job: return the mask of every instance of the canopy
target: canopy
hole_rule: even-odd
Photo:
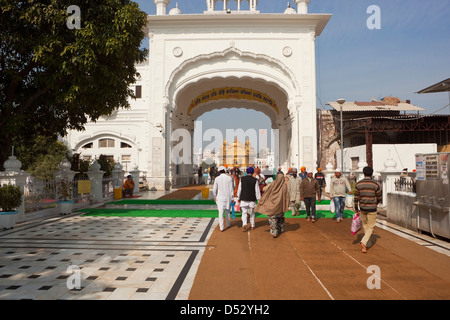
[[[444,80],[429,87],[421,90],[417,92],[418,94],[429,93],[446,92],[450,91],[450,78],[447,78],[449,79]]]

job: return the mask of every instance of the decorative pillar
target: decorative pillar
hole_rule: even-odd
[[[250,145],[249,144],[249,140],[247,137],[245,144],[245,167],[248,168],[250,163],[249,158],[249,149]]]
[[[102,182],[104,173],[105,172],[100,170],[100,164],[99,164],[96,159],[91,165],[87,173],[89,178],[91,181],[91,193],[95,202],[101,202],[103,201],[103,197]]]
[[[167,10],[167,6],[169,5],[170,1],[171,0],[154,0],[154,2],[156,6],[156,14],[159,15],[165,15]]]
[[[330,188],[331,178],[333,175],[334,174],[333,165],[329,162],[326,166],[326,170],[323,172],[325,176],[325,184],[326,182],[325,192],[330,192]]]
[[[120,163],[116,163],[113,170],[112,169],[113,187],[116,188],[121,187],[123,186],[124,174],[123,168],[121,164]]]
[[[60,213],[64,215],[72,212],[73,204],[73,180],[75,172],[70,169],[71,165],[69,161],[65,158],[59,163],[59,170],[54,173],[56,186],[57,198],[58,207],[60,208]]]
[[[215,6],[214,0],[206,0],[207,4],[207,11],[214,11],[214,4]]]
[[[222,149],[222,165],[228,164],[227,163],[227,157],[226,153],[227,141],[228,140],[224,139]]]
[[[132,172],[131,170],[130,173],[132,176],[135,183],[134,190],[133,189],[133,194],[135,194],[139,193],[140,189],[139,188],[139,176],[140,172],[138,169],[138,167],[136,163],[132,168]]]
[[[4,184],[9,184],[19,186],[22,193],[22,201],[20,207],[16,209],[20,212],[17,214],[17,218],[16,222],[21,222],[25,221],[25,202],[24,189],[27,179],[29,175],[26,171],[21,170],[22,163],[15,157],[13,152],[3,164],[5,171],[0,173],[0,187]]]
[[[300,131],[300,123],[301,101],[297,97],[295,101],[291,100],[288,105],[290,112],[290,119],[287,119],[291,128],[291,144],[290,148],[291,152],[291,156],[290,160],[289,167],[295,167],[299,168],[303,163],[300,156],[300,151],[304,151],[301,146]]]
[[[300,14],[307,14],[308,12],[308,5],[310,1],[311,0],[295,0],[295,2],[297,6],[297,12]]]
[[[387,206],[387,201],[388,199],[387,194],[393,191],[395,191],[395,180],[399,178],[401,171],[397,171],[396,167],[397,163],[394,161],[390,155],[390,149],[388,158],[384,163],[384,170],[380,171],[380,175],[382,176],[383,182],[382,193],[383,195],[382,206],[385,207]]]

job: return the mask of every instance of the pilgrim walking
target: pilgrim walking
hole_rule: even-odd
[[[299,211],[301,202],[300,195],[300,185],[302,181],[302,180],[297,174],[297,168],[292,168],[292,175],[289,179],[288,186],[288,190],[290,198],[290,207],[292,212],[292,216],[294,216],[299,215]]]
[[[231,202],[234,201],[234,187],[233,178],[229,175],[225,173],[225,167],[221,165],[218,169],[220,174],[214,181],[213,189],[214,199],[218,208],[219,226],[220,230],[224,231],[224,213],[225,211],[226,228],[230,227],[230,212]]]
[[[289,210],[290,199],[284,174],[280,173],[276,175],[276,180],[266,187],[260,200],[255,208],[255,212],[263,214],[267,216],[270,224],[270,232],[273,238],[277,238],[284,230],[285,222],[285,218],[284,214]]]
[[[250,167],[246,169],[247,175],[241,178],[238,188],[237,192],[237,196],[240,202],[240,206],[242,214],[242,221],[243,231],[245,232],[249,229],[248,224],[248,216],[250,219],[250,224],[252,231],[255,227],[255,214],[254,210],[256,203],[261,197],[258,179],[252,176],[254,172],[254,167]]]
[[[340,223],[345,207],[346,191],[351,195],[351,187],[346,177],[342,175],[341,169],[335,169],[335,175],[331,178],[330,187],[330,196],[335,205],[336,221],[338,223]]]
[[[361,241],[362,250],[363,254],[367,252],[367,246],[371,237],[376,222],[377,212],[377,206],[382,200],[382,194],[380,186],[372,179],[373,169],[367,165],[363,170],[364,178],[356,183],[355,188],[354,200],[356,212],[361,217],[363,229],[365,234]]]
[[[307,221],[311,221],[315,224],[316,212],[316,197],[319,193],[319,184],[317,180],[313,176],[313,171],[308,171],[305,179],[303,179],[300,185],[300,195],[301,199],[305,204],[307,215]],[[320,195],[318,199],[320,202]]]

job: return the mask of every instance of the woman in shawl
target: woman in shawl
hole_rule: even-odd
[[[262,214],[267,215],[270,225],[270,231],[273,238],[277,238],[284,229],[285,220],[284,213],[288,211],[290,199],[284,174],[278,173],[274,182],[267,186],[265,191],[255,208],[255,212]]]

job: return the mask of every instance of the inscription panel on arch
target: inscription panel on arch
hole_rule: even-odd
[[[279,110],[277,105],[274,99],[263,93],[256,90],[239,87],[224,87],[210,90],[201,94],[192,101],[189,106],[188,113],[189,115],[194,108],[195,108],[199,105],[211,101],[225,99],[236,99],[240,100],[242,99],[261,102],[270,106],[279,114]]]

